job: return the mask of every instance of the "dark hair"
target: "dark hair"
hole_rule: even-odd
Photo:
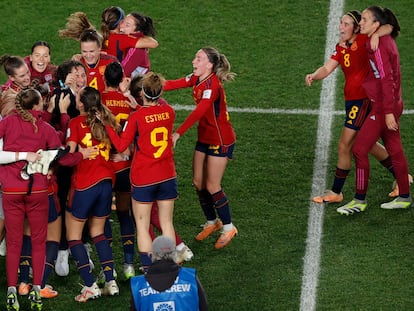
[[[359,23],[361,20],[361,12],[357,10],[353,10],[348,12],[344,15],[346,15],[352,18],[354,26],[354,30],[358,28],[359,28]]]
[[[48,42],[44,41],[38,41],[34,43],[31,48],[31,54],[33,53],[35,48],[39,46],[43,46],[48,48],[49,50],[49,54],[51,50],[50,44]]]
[[[374,22],[377,21],[382,25],[388,24],[392,26],[393,28],[392,32],[390,33],[391,37],[395,39],[399,35],[400,31],[400,26],[398,21],[395,15],[391,10],[387,8],[383,8],[379,6],[371,6],[366,9],[367,10],[371,12],[373,16]]]
[[[164,77],[160,74],[154,73],[155,72],[150,72],[146,74],[142,80],[142,90],[144,94],[144,97],[149,101],[157,101],[161,96],[163,90],[163,86],[165,81]]]
[[[55,75],[55,79],[52,84],[56,87],[60,87],[66,80],[67,75],[71,72],[73,68],[80,67],[84,68],[86,73],[86,69],[84,65],[80,61],[72,60],[67,60],[60,64],[57,69]]]
[[[117,62],[113,62],[106,66],[106,68],[104,74],[105,82],[108,87],[110,87],[117,88],[122,81],[124,75],[122,66]]]
[[[142,85],[142,81],[144,77],[145,76],[141,74],[137,74],[131,79],[130,84],[130,92],[133,97],[134,97],[138,104],[143,105],[143,102],[141,96]]]
[[[103,44],[105,48],[106,46],[106,42],[108,39],[111,31],[117,28],[121,21],[124,17],[125,15],[123,9],[119,7],[115,6],[112,6],[107,8],[102,12],[101,19],[101,31],[103,38]]]
[[[5,73],[10,76],[14,76],[16,70],[25,65],[26,66],[24,59],[19,56],[10,56],[6,54],[0,57],[0,66],[4,66]]]
[[[139,31],[143,33],[144,35],[148,36],[155,37],[156,33],[151,17],[143,15],[143,14],[137,12],[133,12],[127,15],[134,17],[133,18],[135,19],[136,23],[135,31]]]
[[[105,128],[105,124],[107,124],[114,128],[114,129],[119,130],[120,127],[117,123],[114,116],[106,106],[102,105],[101,100],[101,96],[99,91],[92,87],[87,86],[80,91],[80,100],[84,106],[84,110],[86,114],[86,122],[91,129],[91,133],[94,138],[99,141],[110,144],[110,140]],[[100,116],[100,121],[97,117],[98,113]]]
[[[96,42],[99,47],[102,47],[102,36],[94,29],[86,29],[80,34],[79,41],[82,42]]]

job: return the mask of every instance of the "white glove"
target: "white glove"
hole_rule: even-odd
[[[47,175],[49,168],[50,164],[55,158],[59,150],[47,150],[45,151],[41,149],[36,152],[41,155],[41,158],[35,162],[31,163],[28,163],[27,172],[29,174],[38,173],[42,173],[43,175]]]

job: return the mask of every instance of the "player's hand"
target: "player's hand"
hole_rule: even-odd
[[[310,87],[313,81],[313,74],[307,74],[305,77],[305,82],[308,87]]]
[[[80,146],[78,146],[78,151],[83,155],[83,159],[92,159],[96,158],[96,157],[99,153],[99,148],[96,146],[89,147],[85,148],[83,148]]]
[[[399,127],[397,122],[396,121],[393,113],[390,113],[385,115],[385,122],[388,129],[392,131],[397,131]]]
[[[176,133],[173,133],[172,135],[172,139],[173,147],[175,148],[177,142],[180,137],[180,134]]]
[[[371,36],[370,43],[370,45],[372,50],[375,51],[378,49],[379,45],[379,35],[375,33]]]
[[[59,103],[59,108],[61,113],[67,113],[67,110],[70,104],[70,97],[69,93],[65,95],[63,92],[60,94]]]
[[[37,161],[41,159],[41,154],[33,152],[27,152],[27,156],[26,159],[27,161],[32,163]]]

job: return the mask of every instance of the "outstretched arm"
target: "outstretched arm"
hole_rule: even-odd
[[[311,86],[312,82],[315,80],[321,80],[325,78],[330,74],[338,67],[339,63],[331,58],[327,60],[325,64],[312,73],[305,76],[305,82],[307,86]]]

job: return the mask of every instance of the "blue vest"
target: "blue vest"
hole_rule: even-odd
[[[198,290],[195,273],[195,269],[181,267],[178,275],[173,285],[168,289],[162,292],[158,292],[150,286],[143,275],[131,278],[131,288],[136,310],[143,311],[195,311],[199,310],[199,305]]]

